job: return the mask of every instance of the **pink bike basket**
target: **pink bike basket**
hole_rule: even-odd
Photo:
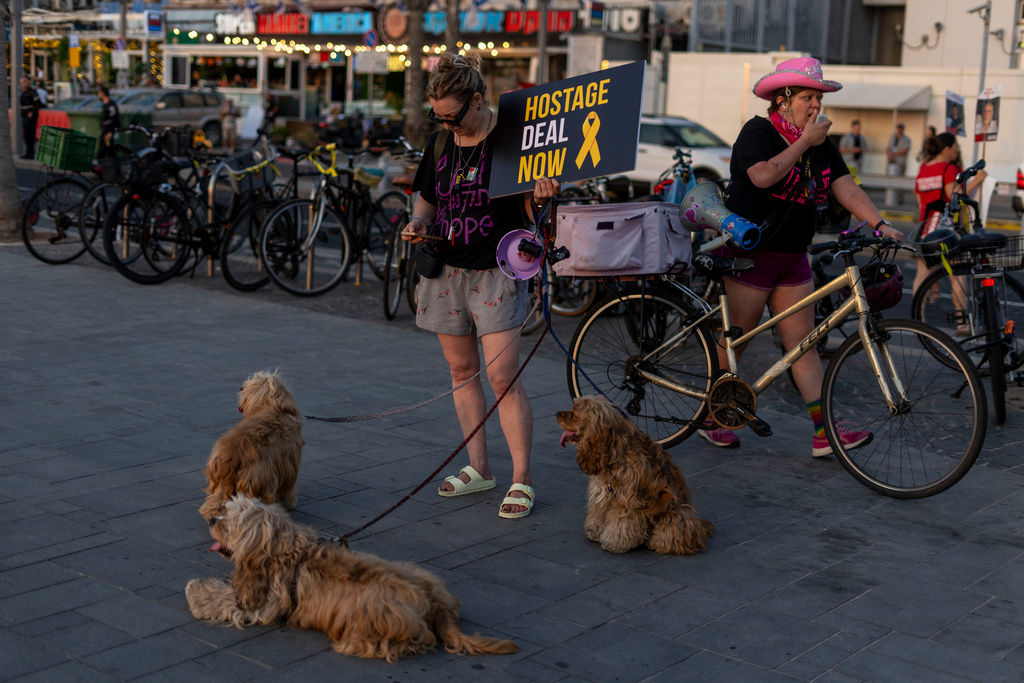
[[[678,205],[666,202],[640,202],[600,205],[560,206],[557,210],[557,227],[556,246],[566,246],[570,253],[569,258],[555,264],[554,269],[558,276],[599,277],[652,274],[684,271],[689,265],[691,254],[691,235],[681,225]]]

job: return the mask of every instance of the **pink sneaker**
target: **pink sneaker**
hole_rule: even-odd
[[[871,441],[874,434],[870,431],[851,431],[840,424],[835,425],[841,441],[848,449],[852,449],[865,445]],[[822,435],[813,437],[812,452],[812,457],[824,457],[833,453],[832,448],[826,436]]]
[[[715,427],[713,422],[709,420],[704,423],[704,428],[696,430],[699,435],[714,446],[725,448],[736,448],[740,446],[740,441],[734,430],[723,429]]]

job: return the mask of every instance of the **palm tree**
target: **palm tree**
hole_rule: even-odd
[[[460,29],[459,14],[460,4],[459,0],[446,0],[446,14],[445,43],[448,51],[457,52],[457,46],[460,36]]]
[[[404,134],[413,144],[422,145],[424,141],[424,118],[422,105],[425,100],[426,74],[422,69],[423,55],[423,48],[426,43],[426,37],[424,29],[424,15],[432,0],[406,0],[407,16],[407,32],[406,41],[411,64],[407,71],[406,86],[406,112],[404,124]]]
[[[0,242],[11,241],[17,237],[20,225],[22,207],[18,193],[18,187],[11,136],[11,127],[9,118],[0,116]],[[0,3],[0,55],[7,53],[6,37],[7,27],[10,23],[11,17],[9,10]],[[10,107],[10,90],[7,69],[0,69],[0,111]],[[12,59],[21,57],[20,50],[12,50]],[[12,115],[19,115],[17,110],[12,108]]]

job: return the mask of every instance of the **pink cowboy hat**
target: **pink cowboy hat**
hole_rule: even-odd
[[[836,92],[844,87],[836,81],[823,80],[822,67],[819,60],[811,57],[802,57],[788,60],[779,63],[774,71],[760,78],[755,85],[753,91],[757,97],[770,101],[774,92],[779,89],[788,86],[811,88],[824,92]]]

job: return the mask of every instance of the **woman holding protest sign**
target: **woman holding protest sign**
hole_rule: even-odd
[[[422,278],[417,286],[417,326],[437,333],[455,387],[454,402],[463,435],[467,436],[485,419],[486,403],[480,372],[479,340],[487,364],[487,377],[496,396],[506,393],[497,410],[513,464],[512,485],[499,508],[499,516],[513,519],[528,516],[534,503],[530,466],[533,412],[521,380],[512,381],[519,368],[520,328],[528,313],[527,281],[509,279],[498,267],[496,253],[499,240],[510,231],[520,229],[538,208],[561,191],[557,179],[538,178],[532,193],[501,197],[489,197],[496,115],[488,106],[479,57],[446,52],[440,57],[436,71],[430,75],[426,94],[432,108],[428,118],[444,127],[428,139],[413,187],[421,193],[402,238],[421,245],[417,266]],[[440,496],[451,497],[495,488],[496,483],[488,459],[484,427],[467,444],[469,463],[458,475],[448,477],[438,490]]]
[[[747,257],[754,261],[754,270],[732,274],[724,280],[729,303],[731,324],[748,332],[759,324],[766,305],[777,311],[785,310],[814,292],[813,280],[807,253],[815,231],[817,205],[828,201],[828,190],[843,207],[887,236],[902,241],[902,234],[887,223],[851,176],[836,146],[827,137],[831,122],[820,115],[823,94],[839,90],[843,85],[823,78],[820,61],[807,57],[783,61],[755,84],[754,95],[770,102],[767,118],[757,116],[746,122],[733,147],[728,208],[764,228],[757,252],[750,254],[725,249],[726,255]],[[819,458],[832,453],[824,431],[820,402],[823,367],[816,354],[804,354],[792,367],[793,376],[814,423],[812,455]],[[814,329],[813,307],[807,307],[777,324],[781,339],[787,350],[792,348]],[[731,430],[717,429],[710,423],[697,433],[715,446],[738,447],[739,439]],[[838,428],[843,442],[851,448],[866,444],[872,437],[871,432],[851,432]],[[720,367],[729,367],[724,349],[719,346]]]

